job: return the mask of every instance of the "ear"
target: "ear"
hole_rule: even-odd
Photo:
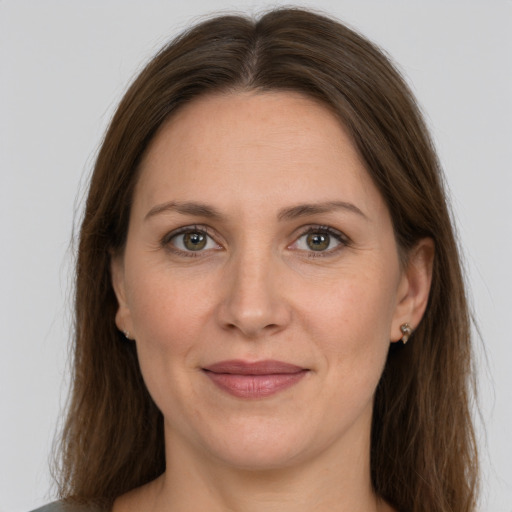
[[[111,254],[110,268],[112,284],[118,303],[118,307],[115,318],[115,322],[118,329],[126,335],[127,337],[132,338],[133,332],[131,314],[126,298],[126,293],[124,267],[124,263],[122,255],[116,254]]]
[[[419,241],[410,251],[405,267],[403,270],[398,289],[397,298],[397,303],[391,327],[390,339],[393,341],[399,341],[403,335],[399,327],[405,323],[408,323],[414,331],[420,322],[425,311],[428,301],[432,277],[432,272],[435,249],[434,243],[431,238],[424,238]]]

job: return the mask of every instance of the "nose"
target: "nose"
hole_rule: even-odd
[[[222,328],[238,333],[247,338],[254,339],[280,332],[288,326],[292,317],[290,305],[285,298],[285,277],[278,261],[269,254],[263,255],[254,253],[250,256],[234,258],[226,270],[222,286],[222,292],[217,316]]]

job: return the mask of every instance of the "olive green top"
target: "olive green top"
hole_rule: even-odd
[[[59,502],[54,502],[32,511],[33,512],[100,512],[100,509],[95,507],[77,504],[66,503],[61,501],[57,501]]]
[[[102,512],[99,508],[81,505],[64,503],[65,502],[54,502],[49,504],[30,512]]]

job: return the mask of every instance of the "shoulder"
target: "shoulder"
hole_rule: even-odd
[[[59,502],[54,502],[32,511],[30,512],[101,512],[100,509],[93,506],[89,506],[85,505],[69,503],[58,501]]]

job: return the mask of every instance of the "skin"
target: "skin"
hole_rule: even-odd
[[[430,284],[433,249],[431,240],[422,240],[410,254],[406,268],[401,267],[389,212],[344,127],[326,107],[295,93],[240,92],[202,97],[186,106],[160,129],[142,162],[140,179],[136,187],[125,250],[112,261],[113,284],[119,303],[116,325],[135,339],[141,368],[150,393],[164,415],[167,469],[159,479],[117,499],[114,512],[137,510],[176,512],[194,510],[225,511],[361,511],[393,510],[374,495],[370,484],[369,451],[373,396],[385,363],[390,341],[401,339],[400,324],[418,325],[426,305]],[[305,376],[293,386],[266,398],[246,399],[233,396],[215,386],[202,369],[214,362],[235,359],[254,361],[272,359],[292,363],[308,370]],[[191,252],[178,231],[183,228],[209,234],[205,248]],[[202,211],[175,211],[168,203],[196,202],[217,210],[215,219]],[[326,250],[312,250],[307,232],[328,241]],[[293,208],[304,204],[328,205],[327,211],[304,209],[299,217]],[[346,203],[331,209],[333,201]]]

